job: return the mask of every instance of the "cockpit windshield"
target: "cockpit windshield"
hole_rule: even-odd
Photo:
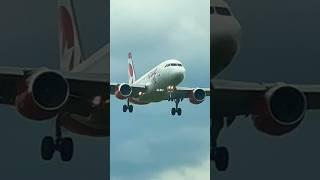
[[[231,13],[229,9],[224,7],[219,7],[221,6],[214,7],[210,6],[210,14],[214,14],[216,13],[223,16],[231,16]]]
[[[174,66],[181,66],[182,68],[182,64],[176,63],[172,63],[165,65],[165,67]]]

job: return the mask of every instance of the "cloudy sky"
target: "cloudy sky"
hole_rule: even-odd
[[[0,134],[2,143],[0,152],[0,179],[45,179],[49,180],[60,179],[75,179],[80,180],[97,179],[104,179],[107,175],[107,138],[90,138],[76,135],[66,132],[65,135],[73,137],[75,145],[75,153],[72,162],[68,163],[61,162],[60,157],[56,156],[52,161],[48,162],[41,160],[40,153],[40,143],[43,137],[49,135],[53,135],[53,121],[42,122],[42,123],[31,121],[18,114],[15,108],[1,105],[0,110],[2,124]],[[57,1],[29,0],[30,1],[18,0],[8,0],[0,2],[0,66],[14,66],[31,67],[46,66],[52,68],[58,67],[59,55],[58,43]],[[76,1],[75,6],[78,17],[85,53],[89,55],[108,41],[108,8],[105,0],[81,1]]]
[[[118,180],[139,180],[150,179],[154,180],[181,179],[185,180],[192,179],[209,179],[209,99],[200,105],[193,105],[186,100],[181,103],[183,112],[181,117],[176,116],[172,117],[170,111],[174,104],[166,101],[144,106],[134,106],[134,114],[122,113],[122,105],[126,102],[111,97],[111,178]],[[128,82],[127,67],[127,53],[132,50],[137,76],[139,77],[164,60],[172,58],[181,60],[187,70],[185,79],[181,86],[200,87],[209,87],[209,31],[209,1],[179,0],[120,0],[111,0],[111,82]]]
[[[240,54],[220,77],[227,79],[266,82],[276,82],[280,81],[292,83],[311,83],[320,84],[320,78],[319,70],[320,64],[319,58],[320,26],[318,18],[320,15],[319,7],[320,3],[316,0],[307,0],[302,5],[300,0],[285,1],[271,0],[265,0],[261,1],[249,0],[242,1],[234,0],[228,0],[229,3],[242,26],[243,32]],[[239,118],[237,122],[231,127],[223,131],[221,137],[221,144],[229,147],[230,157],[230,166],[227,172],[224,173],[214,172],[213,179],[225,180],[230,179],[258,179],[262,180],[299,179],[319,179],[320,146],[318,140],[320,123],[319,119],[320,113],[319,112],[309,112],[300,126],[293,132],[282,137],[271,137],[257,132],[252,125],[251,121],[245,118]]]

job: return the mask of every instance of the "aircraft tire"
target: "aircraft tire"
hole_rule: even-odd
[[[182,109],[180,108],[178,108],[177,111],[178,116],[181,116],[182,113]]]
[[[123,112],[126,112],[128,110],[128,106],[127,105],[123,105]]]
[[[51,160],[55,151],[55,145],[54,140],[51,136],[47,136],[43,138],[41,145],[41,155],[43,160]]]
[[[60,149],[60,155],[62,160],[67,162],[71,160],[73,156],[73,142],[71,138],[63,138],[61,141],[59,151]]]
[[[171,114],[174,116],[176,112],[176,109],[174,108],[171,109]]]
[[[133,106],[131,105],[129,105],[128,109],[131,114],[133,111]]]
[[[220,147],[216,148],[215,152],[215,156],[214,158],[216,167],[218,171],[224,171],[228,168],[229,160],[229,153],[227,149],[228,148],[223,147]]]

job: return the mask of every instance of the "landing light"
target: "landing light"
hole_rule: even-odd
[[[102,100],[102,97],[100,96],[95,96],[92,101],[93,106],[97,106],[101,104]]]
[[[167,89],[169,92],[173,92],[175,89],[175,87],[173,86],[168,86]]]

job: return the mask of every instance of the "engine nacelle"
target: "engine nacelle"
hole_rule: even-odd
[[[254,118],[254,124],[257,129],[267,134],[272,135],[279,136],[288,133],[292,131],[300,124],[304,117],[306,111],[307,105],[306,98],[304,94],[298,89],[294,87],[283,84],[274,87],[268,90],[262,98],[256,107],[256,114]]]
[[[124,99],[128,98],[131,94],[132,93],[132,89],[130,85],[124,83],[120,85],[119,85],[115,93],[115,96],[119,99]]]
[[[203,102],[205,100],[206,94],[204,90],[199,88],[195,88],[197,89],[194,89],[191,93],[189,97],[189,101],[193,104],[199,104]]]
[[[59,109],[64,106],[64,105],[68,99],[70,91],[69,89],[69,85],[66,79],[60,74],[58,72],[45,69],[36,72],[32,74],[20,83],[17,90],[17,95],[15,99],[15,103],[18,111],[24,116],[30,119],[35,120],[45,120],[54,117]]]

